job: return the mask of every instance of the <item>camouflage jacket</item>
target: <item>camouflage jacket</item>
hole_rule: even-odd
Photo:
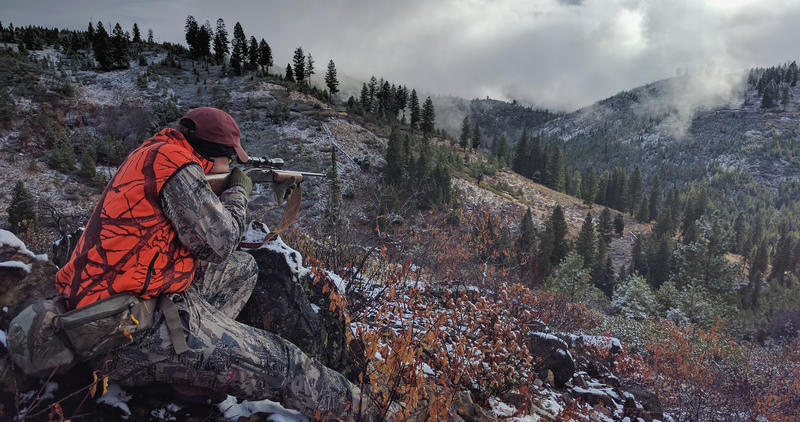
[[[202,169],[199,165],[192,164],[179,169],[163,186],[160,195],[162,210],[175,229],[180,240],[198,259],[215,263],[220,263],[236,249],[244,231],[247,199],[244,188],[236,186],[227,189],[218,197],[209,187]]]

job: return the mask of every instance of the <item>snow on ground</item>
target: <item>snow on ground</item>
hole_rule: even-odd
[[[18,261],[6,261],[4,262],[0,262],[0,268],[17,268],[21,269],[27,273],[30,273],[32,268],[32,264],[28,264]]]
[[[127,420],[131,413],[129,408],[127,402],[132,396],[116,384],[109,384],[106,394],[96,399],[97,403],[105,404],[110,406],[119,408],[124,413],[122,417]]]
[[[18,249],[19,253],[33,257],[37,256],[34,253],[27,249],[26,245],[16,236],[11,232],[7,230],[0,229],[0,246],[6,246]]]
[[[492,412],[495,416],[500,417],[508,417],[513,416],[517,409],[513,406],[503,402],[498,398],[493,396],[489,398],[489,404]]]
[[[0,330],[0,344],[1,344],[5,347],[7,347],[7,336],[5,331],[4,330]]]
[[[242,417],[248,418],[256,413],[271,413],[268,420],[276,422],[308,422],[307,418],[303,416],[297,411],[286,409],[278,403],[269,400],[255,401],[243,401],[239,404],[236,398],[229,395],[225,400],[217,405],[219,409],[228,420],[237,420]]]

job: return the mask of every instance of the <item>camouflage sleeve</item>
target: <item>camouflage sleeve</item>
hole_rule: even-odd
[[[219,197],[210,189],[200,165],[188,165],[179,170],[163,185],[160,195],[162,210],[175,228],[181,242],[194,253],[198,259],[219,264],[235,250],[241,238],[244,229],[247,199],[244,187],[234,186],[224,191]]]

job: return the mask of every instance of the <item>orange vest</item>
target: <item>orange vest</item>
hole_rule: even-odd
[[[199,164],[207,174],[214,163],[197,155],[181,133],[173,129],[164,129],[130,153],[104,191],[89,220],[68,262],[56,275],[56,287],[67,297],[70,308],[79,308],[115,294],[126,292],[148,299],[162,294],[184,291],[191,284],[196,267],[196,258],[177,238],[177,233],[162,211],[159,193],[163,185],[176,171],[189,164]]]

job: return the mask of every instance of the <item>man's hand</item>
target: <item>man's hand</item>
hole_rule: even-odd
[[[249,197],[252,191],[253,186],[253,182],[250,177],[245,174],[239,167],[235,167],[230,174],[228,183],[228,187],[239,186],[243,187],[247,196]]]
[[[294,188],[297,186],[293,177],[288,177],[285,181],[278,183],[273,183],[273,189],[275,193],[278,203],[281,204],[289,198]]]

